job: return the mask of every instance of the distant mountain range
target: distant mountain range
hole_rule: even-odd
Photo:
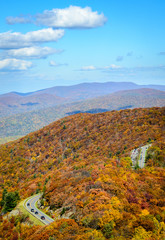
[[[139,108],[156,107],[160,107],[165,106],[165,92],[153,89],[149,89],[143,88],[144,89],[126,90],[113,93],[99,97],[82,101],[74,102],[46,108],[28,112],[22,113],[17,114],[0,119],[0,134],[1,138],[0,141],[3,142],[14,139],[27,134],[33,131],[37,130],[50,123],[58,119],[62,118],[66,116],[71,115],[82,112],[85,113],[95,113],[131,108]]]
[[[79,101],[90,99],[102,96],[119,91],[128,90],[132,90],[144,88],[156,89],[157,90],[165,91],[165,85],[138,85],[134,83],[128,82],[107,82],[105,83],[84,83],[76,85],[70,86],[59,86],[45,89],[33,92],[25,93],[13,92],[1,95],[0,96],[0,118],[13,115],[14,114],[26,112],[54,106]]]

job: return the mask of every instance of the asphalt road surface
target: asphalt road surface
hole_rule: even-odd
[[[145,157],[147,149],[151,146],[150,145],[146,145],[142,147],[141,148],[141,149],[139,161],[139,166],[140,168],[144,168],[145,161]]]
[[[54,220],[48,216],[43,212],[36,207],[36,204],[39,199],[41,195],[42,194],[37,194],[39,195],[36,195],[28,200],[26,202],[24,205],[26,209],[27,210],[35,217],[37,218],[46,225],[50,224],[50,223],[54,222]],[[41,219],[41,217],[43,217],[46,219]]]

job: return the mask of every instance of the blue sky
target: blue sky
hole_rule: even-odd
[[[0,94],[12,91],[27,92],[54,86],[78,84],[82,82],[102,82],[113,81],[118,82],[123,81],[134,82],[138,84],[165,84],[165,1],[161,0],[154,1],[134,0],[61,0],[33,1],[7,0],[1,2],[0,35]]]

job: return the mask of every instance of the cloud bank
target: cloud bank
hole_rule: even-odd
[[[62,51],[58,50],[48,47],[33,46],[31,47],[22,48],[16,49],[12,49],[4,51],[1,54],[0,52],[0,57],[5,58],[11,58],[28,59],[37,59],[46,58],[50,55],[57,53],[57,54],[61,52]]]
[[[33,45],[39,44],[47,42],[51,42],[56,41],[64,36],[64,30],[61,29],[55,30],[51,28],[46,28],[48,29],[45,29],[29,32],[25,34],[24,34],[17,32],[13,32],[15,33],[10,32],[0,33],[0,49],[7,49],[29,47]]]
[[[131,67],[127,68],[129,67],[124,67],[113,64],[110,65],[101,67],[97,67],[92,65],[88,66],[84,66],[79,69],[79,71],[89,71],[102,70],[102,71],[107,73],[110,72],[123,73],[127,73],[132,72],[130,73],[143,72],[148,72],[146,71],[151,72],[158,71],[162,70],[160,71],[165,71],[165,65],[153,66],[145,66]]]
[[[79,70],[82,71],[86,71],[101,70],[109,70],[120,69],[121,67],[114,64],[112,64],[107,66],[101,67],[97,67],[92,65],[88,66],[84,66]]]
[[[43,25],[48,27],[59,28],[94,28],[103,26],[106,23],[107,19],[102,12],[100,15],[97,11],[93,12],[91,8],[87,7],[83,8],[78,6],[70,6],[70,7],[62,9],[58,9],[46,10],[42,13],[38,14],[34,16],[16,17],[7,17],[6,20],[8,24],[25,23],[33,23],[37,25]]]
[[[32,15],[18,16],[16,17],[10,16],[6,18],[6,22],[11,25],[16,24],[26,24],[30,23],[34,24],[38,26],[46,26],[47,28],[35,31],[31,31],[24,34],[19,32],[8,32],[0,33],[0,50],[1,48],[0,57],[0,70],[5,71],[26,70],[32,67],[32,63],[24,60],[29,59],[37,59],[46,58],[50,55],[61,52],[62,51],[45,46],[41,46],[41,44],[52,42],[56,42],[64,36],[64,28],[75,29],[87,29],[99,27],[103,26],[107,20],[103,13],[98,13],[97,11],[93,11],[89,6],[84,8],[77,6],[72,6],[63,9],[59,9],[45,10],[43,13],[39,13],[33,16]],[[62,64],[50,61],[48,66],[54,67],[63,66],[68,64]],[[88,66],[81,70],[93,70],[96,68],[92,66]]]

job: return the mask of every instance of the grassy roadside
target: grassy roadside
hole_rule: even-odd
[[[24,200],[22,201],[18,204],[17,209],[21,211],[20,212],[24,213],[22,214],[27,214],[28,215],[31,222],[33,222],[34,226],[35,225],[45,226],[45,224],[41,222],[41,221],[36,218],[31,214],[24,208],[24,203],[28,200]],[[34,197],[33,195],[32,197]]]

